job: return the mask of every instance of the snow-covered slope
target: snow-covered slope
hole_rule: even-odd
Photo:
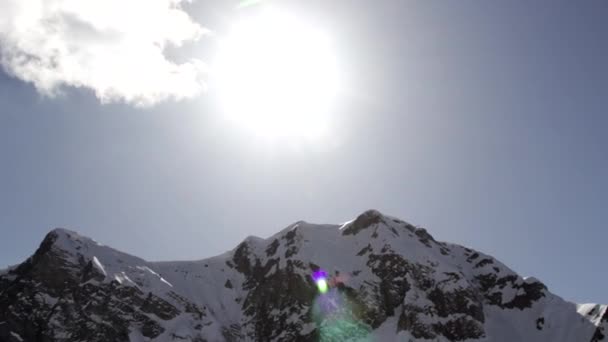
[[[536,278],[523,278],[492,257],[465,247],[436,241],[426,230],[371,210],[342,225],[318,225],[299,221],[266,239],[249,237],[231,251],[216,257],[192,262],[149,262],[99,244],[74,232],[58,229],[49,233],[33,256],[17,267],[0,272],[0,341],[287,341],[509,341],[601,341],[608,326],[608,311],[605,305],[570,303],[553,294]],[[312,273],[321,274],[329,289],[316,286]]]

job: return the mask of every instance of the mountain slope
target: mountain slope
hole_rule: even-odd
[[[533,278],[523,278],[492,257],[465,247],[436,241],[426,230],[372,210],[343,225],[318,225],[299,221],[267,239],[249,237],[231,251],[216,257],[192,262],[149,262],[102,245],[68,230],[57,229],[49,233],[33,256],[17,267],[0,272],[0,341],[286,341],[342,341],[346,340],[377,341],[602,341],[608,325],[608,311],[605,305],[574,305],[549,292],[541,282]],[[322,274],[329,290],[315,284],[312,273]]]

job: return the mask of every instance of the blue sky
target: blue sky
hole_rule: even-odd
[[[400,1],[282,1],[275,4],[319,19],[333,36],[343,69],[348,73],[350,92],[334,110],[331,136],[321,142],[295,146],[264,143],[222,121],[212,94],[144,108],[122,103],[101,104],[90,89],[68,87],[57,97],[41,96],[32,85],[0,72],[0,266],[21,262],[34,251],[46,232],[54,227],[66,227],[90,236],[103,243],[151,260],[200,259],[231,249],[248,235],[268,236],[296,220],[331,224],[346,221],[370,207],[428,228],[436,238],[469,246],[497,257],[520,274],[539,277],[554,292],[572,301],[608,303],[606,264],[608,189],[608,43],[608,5],[603,1],[406,2]],[[218,1],[198,1],[187,8],[193,19],[213,31],[234,16],[234,10]],[[199,51],[203,61],[214,45],[201,38],[200,45],[187,51]]]

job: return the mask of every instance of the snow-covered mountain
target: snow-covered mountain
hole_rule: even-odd
[[[553,294],[538,279],[521,277],[494,258],[466,247],[437,241],[424,229],[371,210],[342,225],[321,225],[297,222],[267,239],[249,237],[230,252],[209,259],[187,262],[149,262],[102,245],[71,231],[56,228],[47,235],[34,255],[20,265],[0,272],[0,341],[391,341],[501,341],[592,342],[604,340],[608,325],[607,305],[570,303]]]

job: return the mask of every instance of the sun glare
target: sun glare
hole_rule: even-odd
[[[216,89],[224,111],[231,120],[258,135],[267,138],[316,138],[324,134],[328,128],[331,110],[338,88],[337,65],[330,41],[323,31],[288,14],[275,11],[266,11],[255,16],[241,20],[220,41],[219,54],[213,68],[213,85]]]

